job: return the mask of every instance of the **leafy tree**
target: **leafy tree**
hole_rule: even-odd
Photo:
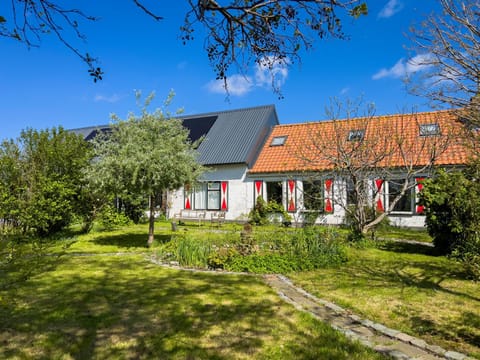
[[[339,13],[356,18],[367,13],[366,3],[360,0],[343,0],[339,1],[321,0],[305,0],[295,1],[289,0],[267,1],[235,0],[226,1],[208,0],[195,1],[188,0],[188,10],[180,28],[182,41],[185,43],[194,39],[196,29],[203,28],[205,32],[205,51],[218,78],[225,80],[230,66],[238,64],[240,69],[245,69],[244,65],[253,61],[271,69],[279,60],[287,65],[292,61],[300,58],[300,50],[311,48],[315,35],[321,39],[330,36],[337,38],[344,38]],[[0,36],[12,38],[29,46],[37,46],[42,36],[53,33],[60,42],[72,51],[88,66],[88,70],[94,81],[101,80],[103,72],[96,64],[97,60],[88,53],[84,54],[74,45],[75,41],[69,39],[69,35],[81,40],[86,39],[80,30],[81,23],[87,21],[98,21],[96,17],[88,15],[76,8],[66,7],[57,0],[11,0],[11,14],[0,15]],[[138,0],[132,0],[138,8],[156,21],[161,21],[162,17]],[[272,84],[274,87],[274,74],[272,71]]]
[[[451,254],[469,267],[475,275],[480,277],[480,182],[480,162],[477,158],[462,171],[447,172],[443,170],[439,170],[434,178],[424,181],[424,188],[421,194],[421,203],[425,206],[426,222],[428,230],[433,239],[435,247],[440,254]]]
[[[61,128],[40,131],[29,129],[23,131],[17,140],[4,141],[0,146],[0,216],[4,224],[10,224],[16,227],[21,227],[24,232],[32,231],[43,236],[60,230],[71,222],[73,217],[81,207],[79,194],[81,193],[83,170],[90,160],[88,146],[84,141],[82,137],[66,131]]]
[[[380,120],[374,117],[374,108],[370,105],[364,114],[360,112],[362,101],[344,103],[334,100],[327,112],[327,117],[331,119],[331,128],[315,131],[312,127],[310,139],[296,150],[296,156],[301,159],[307,169],[317,168],[320,163],[325,170],[317,175],[313,174],[310,179],[330,177],[340,180],[338,190],[340,194],[348,193],[347,197],[337,196],[332,200],[343,209],[352,231],[351,239],[361,239],[371,230],[383,222],[405,195],[416,186],[416,178],[431,173],[437,160],[445,151],[457,135],[457,129],[444,124],[441,135],[421,138],[418,134],[419,124],[414,114],[406,116],[398,115],[400,120],[393,122],[388,119]],[[383,184],[387,181],[398,183],[398,192],[390,198],[389,205],[379,210],[375,199],[385,193]],[[346,114],[346,119],[341,119],[342,114]],[[413,134],[407,129],[416,129]],[[416,126],[412,127],[410,122],[415,122]]]
[[[466,109],[461,114],[476,125],[480,125],[480,64],[478,60],[480,56],[480,3],[476,0],[440,0],[441,13],[433,13],[417,27],[412,28],[411,38],[414,44],[413,49],[421,56],[416,56],[417,61],[414,65],[420,66],[422,71],[415,72],[409,80],[411,90],[416,94],[427,98],[434,104],[443,104],[449,107]]]
[[[154,241],[155,200],[165,191],[179,188],[187,183],[194,183],[204,169],[196,161],[197,154],[194,148],[196,144],[190,143],[188,130],[183,127],[181,120],[171,118],[170,114],[159,109],[150,114],[146,109],[153,98],[152,94],[147,99],[140,116],[130,114],[127,120],[123,121],[114,115],[111,131],[94,139],[95,159],[89,171],[88,177],[95,186],[107,192],[116,194],[120,198],[135,195],[143,195],[149,197],[149,233],[147,245],[150,246]],[[171,95],[165,104],[170,103]]]

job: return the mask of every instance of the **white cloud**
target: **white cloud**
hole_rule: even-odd
[[[229,95],[240,96],[245,95],[256,87],[266,87],[270,88],[272,84],[279,89],[285,82],[288,76],[288,67],[289,59],[277,60],[271,56],[263,59],[260,63],[256,64],[254,71],[254,76],[249,76],[237,74],[232,75],[227,78],[227,87]],[[223,80],[217,80],[213,81],[210,81],[206,86],[209,92],[213,93],[226,94],[225,84]]]
[[[347,87],[342,88],[340,92],[340,95],[345,95],[350,91],[350,87],[347,86]]]
[[[414,73],[418,71],[422,71],[426,69],[431,66],[433,60],[433,56],[429,53],[424,53],[426,54],[419,54],[412,58],[407,61],[407,72],[410,73]]]
[[[376,80],[389,77],[392,78],[403,78],[409,75],[413,74],[417,72],[426,70],[430,65],[426,64],[431,58],[431,54],[420,54],[406,61],[402,58],[392,67],[389,69],[383,68],[373,75],[371,79]]]
[[[256,65],[255,74],[255,80],[257,86],[271,86],[273,82],[276,87],[281,87],[285,82],[288,76],[288,69],[289,59],[276,59],[272,57],[265,57],[260,63]]]
[[[389,0],[387,4],[381,10],[378,15],[379,18],[389,18],[391,17],[403,9],[404,5],[402,1],[400,0]]]
[[[102,102],[115,103],[121,100],[122,98],[122,96],[115,94],[109,96],[98,94],[94,97],[94,101],[97,102]]]
[[[251,77],[236,74],[227,78],[227,88],[230,95],[241,96],[247,93],[252,90],[253,84]],[[210,92],[215,93],[225,94],[226,92],[224,80],[215,80],[211,81],[207,84],[207,88]]]
[[[288,76],[288,67],[289,61],[288,59],[278,60],[272,57],[267,57],[255,65],[255,69],[254,76],[249,76],[237,74],[232,75],[227,78],[227,87],[229,95],[241,96],[246,94],[253,90],[256,87],[266,87],[270,88],[272,84],[279,88],[284,84]],[[206,86],[209,91],[216,94],[226,94],[225,84],[223,80],[215,80],[209,82]]]

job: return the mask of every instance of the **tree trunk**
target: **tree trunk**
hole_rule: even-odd
[[[149,232],[148,236],[147,247],[149,247],[153,244],[154,238],[154,230],[155,212],[154,214],[155,206],[155,199],[154,195],[150,195],[149,204],[150,202],[149,211]]]

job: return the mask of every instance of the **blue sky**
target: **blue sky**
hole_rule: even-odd
[[[414,109],[429,110],[424,99],[408,95],[401,78],[408,72],[422,71],[415,64],[415,55],[404,48],[410,44],[406,36],[409,26],[420,21],[437,7],[435,0],[368,0],[369,15],[356,20],[344,19],[344,29],[351,39],[346,41],[330,39],[316,41],[314,49],[304,54],[301,63],[278,69],[284,98],[280,99],[272,91],[262,69],[253,65],[246,72],[246,78],[237,74],[231,74],[230,96],[227,101],[223,88],[214,81],[215,75],[210,66],[200,38],[183,46],[179,38],[179,30],[185,11],[185,3],[178,1],[157,10],[165,19],[158,23],[141,13],[130,0],[102,1],[87,0],[82,2],[82,10],[101,19],[95,23],[82,23],[82,29],[87,38],[87,44],[77,43],[81,50],[87,50],[98,58],[105,73],[103,81],[94,84],[88,76],[85,65],[51,36],[43,38],[39,48],[28,49],[14,41],[0,38],[3,55],[0,59],[0,139],[17,137],[22,129],[29,127],[43,129],[61,125],[66,129],[109,123],[112,112],[125,119],[129,111],[138,111],[134,90],[141,90],[145,95],[155,90],[156,96],[153,107],[161,105],[172,88],[176,94],[170,110],[183,108],[186,115],[269,104],[275,104],[281,124],[321,120],[326,118],[325,109],[333,96],[342,99],[356,99],[361,96],[366,102],[375,104],[377,114],[391,114]],[[6,14],[6,2],[0,5],[0,14]]]

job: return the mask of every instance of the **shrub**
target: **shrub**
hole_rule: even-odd
[[[480,266],[480,211],[480,185],[478,181],[480,174],[480,161],[472,163],[462,172],[454,172],[448,173],[440,169],[434,178],[425,180],[423,189],[420,195],[420,203],[425,206],[426,223],[429,234],[433,237],[433,241],[435,248],[440,254],[449,255],[463,263],[471,274],[477,277]]]
[[[264,225],[270,223],[277,223],[276,215],[280,215],[282,224],[286,226],[290,226],[292,218],[285,210],[282,205],[277,203],[273,201],[266,203],[264,199],[261,196],[257,197],[255,207],[250,211],[249,216],[249,222],[253,224],[260,225]]]
[[[256,200],[256,203],[254,207],[250,212],[248,218],[249,216],[249,222],[253,224],[260,225],[264,225],[268,222],[267,218],[266,203],[262,196],[258,196]]]
[[[111,230],[118,227],[129,225],[131,221],[127,216],[122,213],[117,212],[113,206],[109,205],[104,207],[100,213],[98,219],[102,227],[107,230]]]
[[[207,262],[209,268],[214,269],[226,269],[227,264],[231,261],[232,257],[236,256],[238,254],[237,250],[233,247],[227,245],[220,247],[213,247],[212,252],[209,254]]]

